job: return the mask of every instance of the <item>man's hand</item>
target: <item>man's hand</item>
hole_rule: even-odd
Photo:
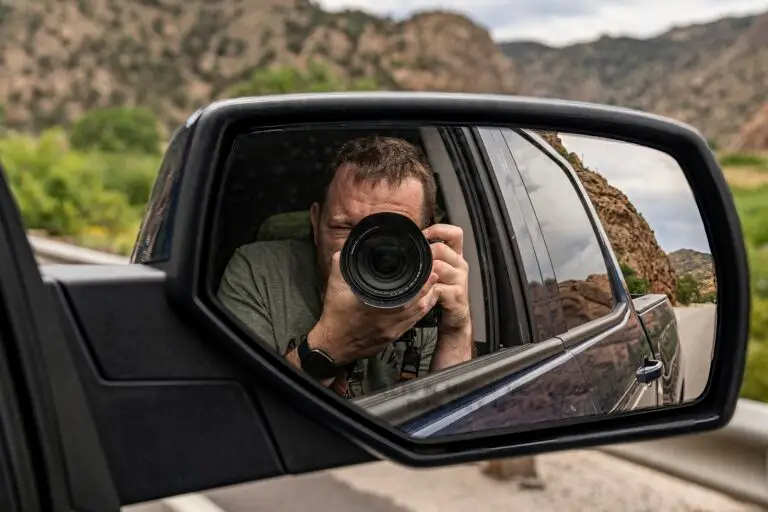
[[[431,247],[433,258],[433,270],[438,276],[438,281],[435,287],[439,296],[438,300],[443,310],[438,330],[438,343],[430,365],[432,371],[448,367],[472,359],[472,329],[469,305],[468,286],[469,267],[463,256],[463,232],[460,227],[446,224],[434,224],[422,232],[428,240],[440,240],[444,243],[433,243]]]
[[[321,318],[309,334],[308,339],[309,346],[319,348],[325,351],[340,365],[377,354],[386,345],[396,340],[432,309],[438,299],[438,273],[433,271],[425,285],[417,296],[403,307],[390,310],[379,309],[364,305],[353,293],[341,274],[339,265],[340,251],[333,255],[330,274],[326,288]]]

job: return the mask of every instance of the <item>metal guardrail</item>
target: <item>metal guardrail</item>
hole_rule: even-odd
[[[43,264],[102,264],[106,265],[125,264],[129,263],[129,258],[122,256],[114,255],[77,246],[37,236],[29,235],[28,238],[38,261]]]
[[[601,451],[718,491],[738,499],[768,507],[768,404],[746,399],[740,399],[731,423],[723,429],[706,433],[642,442],[602,447]]]
[[[768,507],[768,404],[740,398],[733,420],[726,428],[712,432],[651,441],[601,447],[601,451],[718,491],[738,499]],[[36,257],[41,264],[59,263],[78,264],[128,264],[129,258],[107,254],[36,236],[28,236]],[[156,504],[162,511],[183,512],[220,512],[220,508],[200,493],[167,498]],[[137,511],[144,507],[137,505]]]

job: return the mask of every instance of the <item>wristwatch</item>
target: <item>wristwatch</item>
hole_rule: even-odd
[[[300,361],[302,370],[312,377],[319,380],[329,379],[337,376],[339,369],[332,357],[322,350],[318,348],[310,348],[308,344],[307,335],[303,334],[300,338],[297,348],[298,357]]]

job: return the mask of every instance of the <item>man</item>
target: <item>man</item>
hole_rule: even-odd
[[[283,240],[251,243],[236,250],[224,273],[217,296],[255,335],[270,344],[292,364],[343,396],[358,396],[387,388],[404,379],[403,359],[416,357],[419,376],[472,359],[473,342],[468,296],[468,266],[462,255],[464,235],[459,227],[442,224],[429,224],[433,218],[436,200],[436,185],[431,169],[419,150],[405,140],[382,137],[365,137],[348,142],[339,150],[322,198],[310,207],[312,241]],[[395,212],[407,216],[421,227],[427,239],[444,241],[432,244],[433,272],[417,297],[404,307],[393,310],[376,309],[362,304],[344,281],[339,268],[340,251],[351,229],[366,216],[383,211]],[[420,329],[410,343],[396,342],[439,302],[442,309],[438,328]]]

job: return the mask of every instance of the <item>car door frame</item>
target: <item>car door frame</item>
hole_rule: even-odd
[[[79,377],[66,346],[53,298],[41,275],[3,168],[0,163],[0,291],[7,330],[3,334],[3,351],[10,364],[14,387],[13,396],[3,395],[4,406],[8,406],[14,398],[19,415],[14,423],[19,444],[13,447],[19,457],[14,473],[21,510],[118,510],[119,502]]]
[[[640,325],[647,353],[652,358],[658,358],[650,339],[646,335],[635,309],[629,292],[619,271],[619,263],[595,208],[576,172],[569,162],[545,141],[542,137],[530,129],[510,129],[540,151],[564,172],[588,214],[592,228],[601,250],[611,284],[612,293],[616,302],[611,312],[604,316],[559,334],[568,350],[574,353],[588,343],[597,343],[595,338],[599,336],[607,336],[609,332],[629,323],[633,316]],[[624,410],[634,410],[642,400],[642,396],[653,388],[653,398],[657,407],[661,380],[656,380],[650,386],[634,381],[633,387],[616,403],[612,404],[611,411]],[[534,226],[529,225],[529,229],[536,230],[544,237],[540,224],[536,222]],[[515,171],[523,179],[519,169],[515,164]],[[599,399],[595,396],[595,406],[599,408]],[[631,407],[623,407],[624,403],[632,403]],[[590,382],[588,375],[584,373],[585,381]],[[514,152],[509,148],[514,161]],[[582,367],[582,373],[587,371]]]

